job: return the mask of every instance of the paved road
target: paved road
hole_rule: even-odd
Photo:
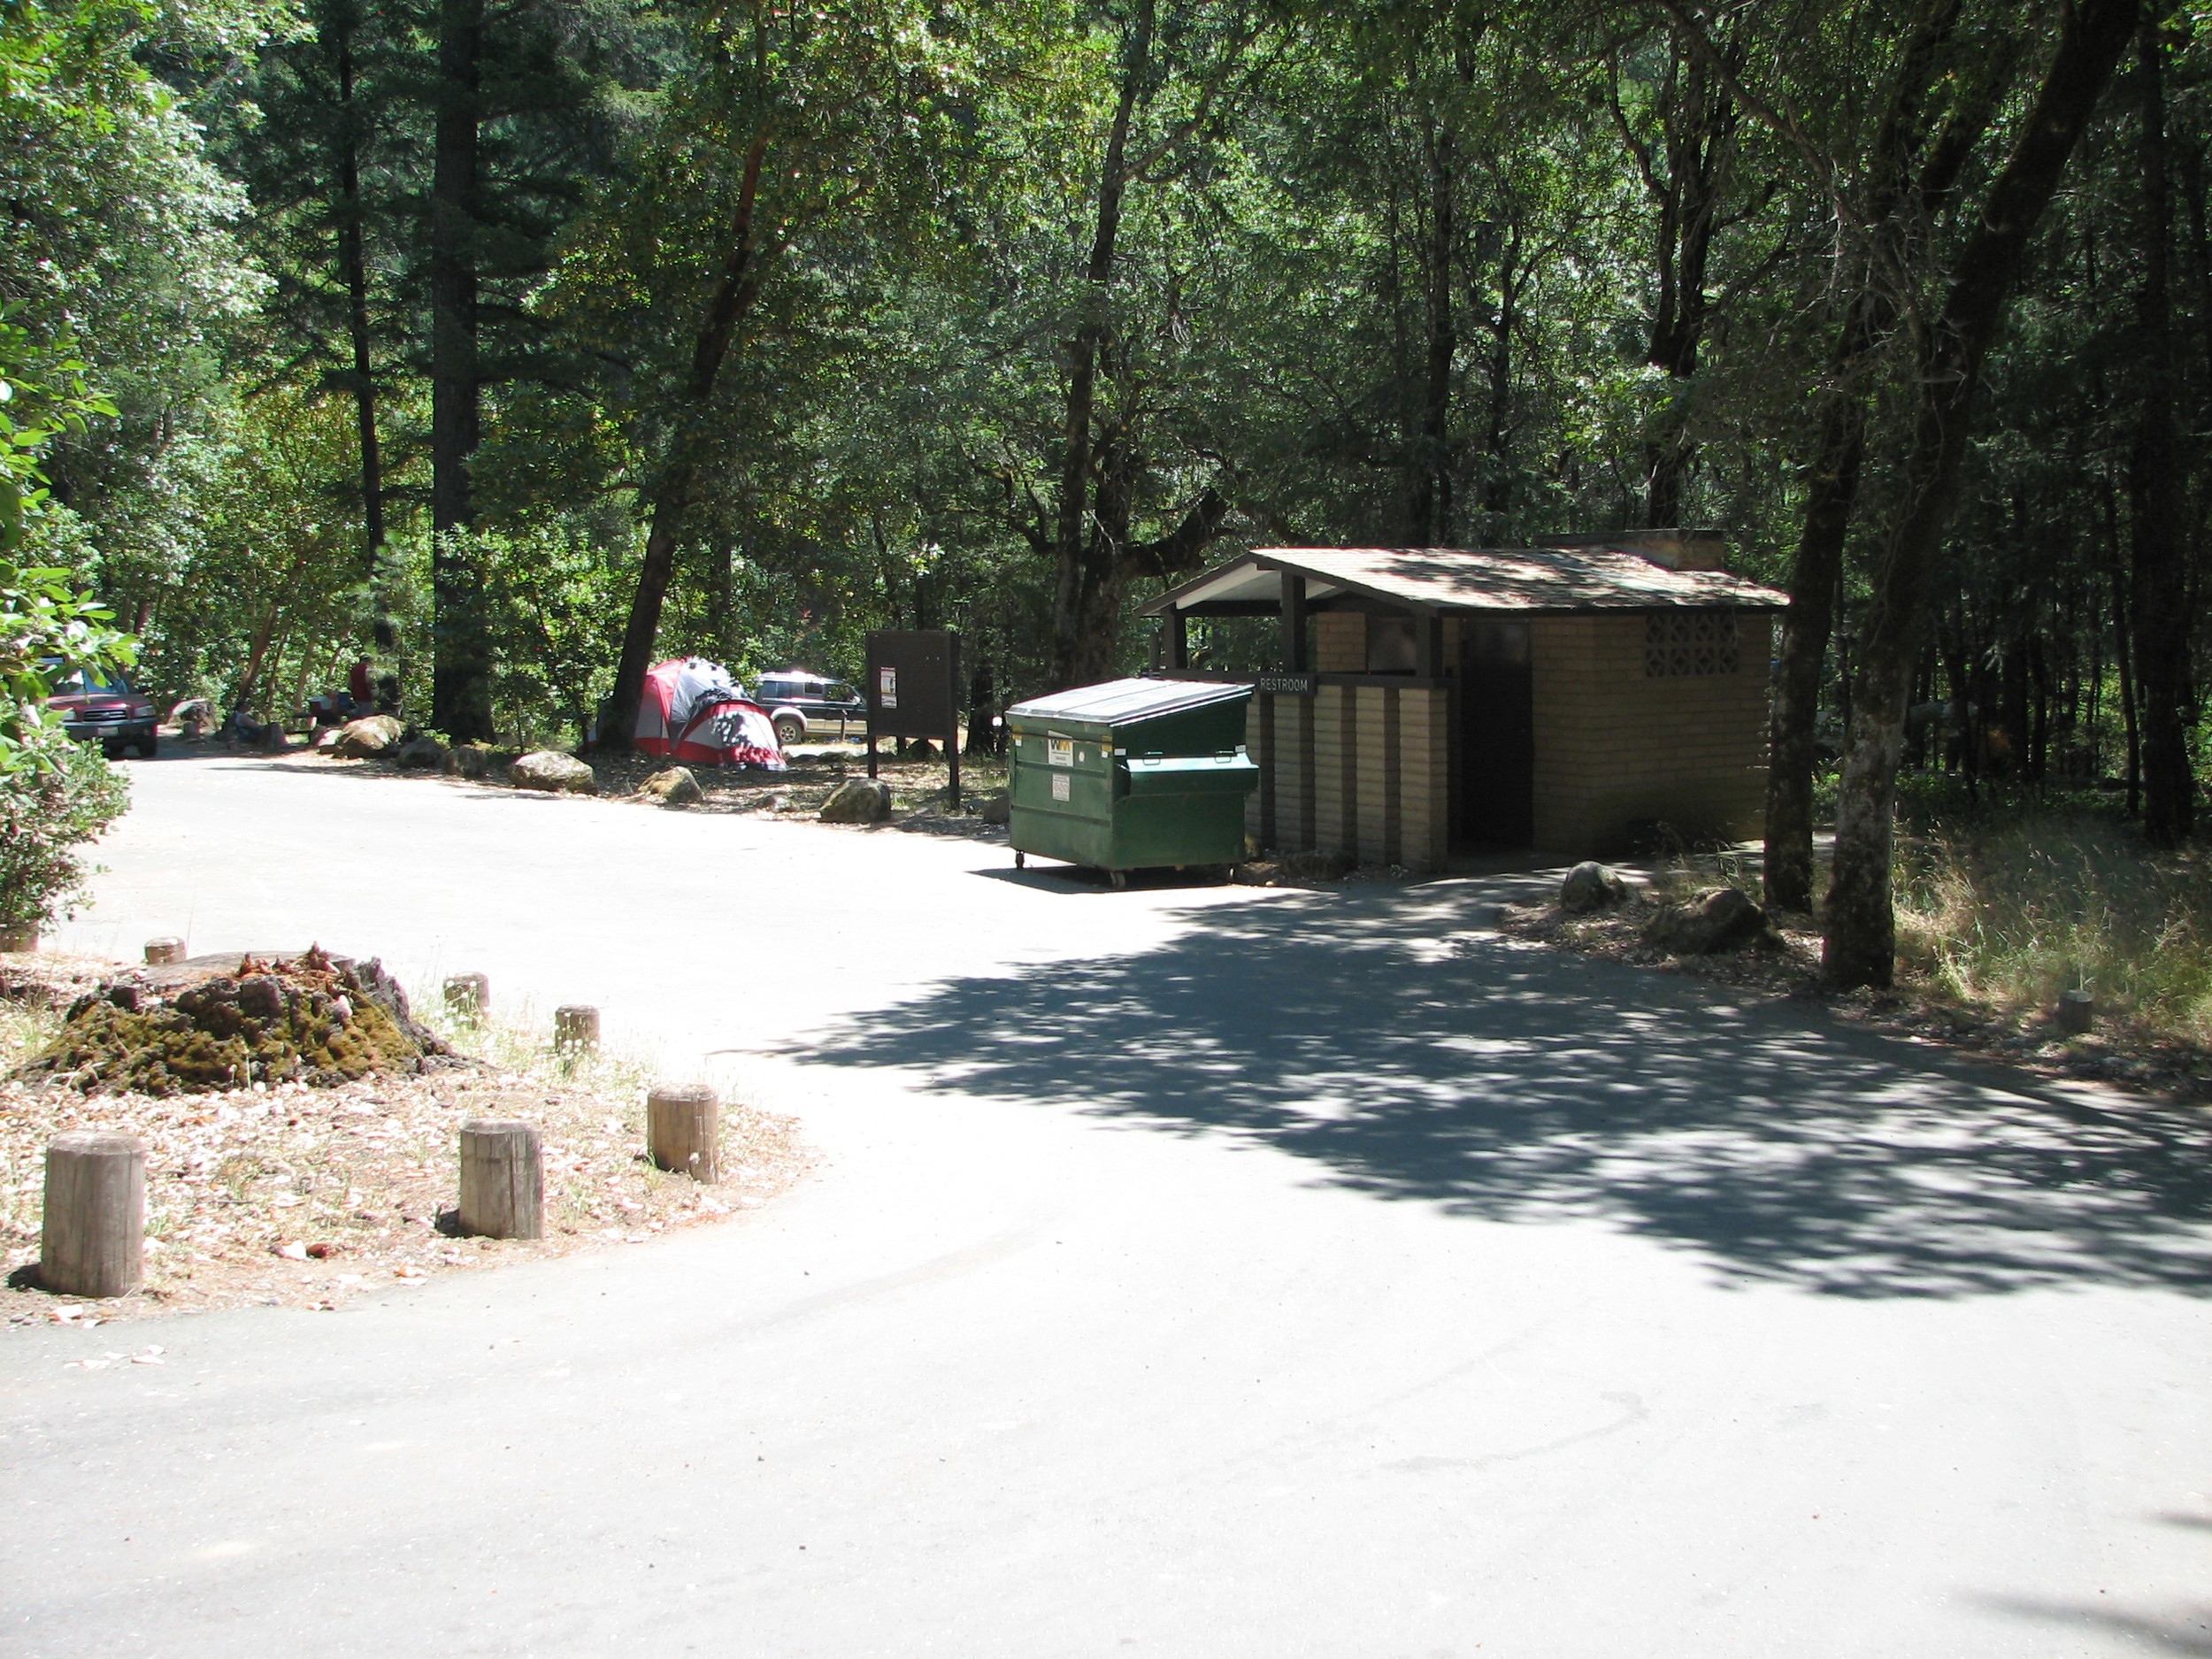
[[[133,768],[139,795],[76,942],[102,948],[189,927],[196,949],[326,942],[422,973],[481,967],[502,995],[601,1003],[612,1027],[693,1065],[709,1050],[769,1102],[802,1112],[829,1162],[815,1180],[740,1224],[591,1257],[443,1280],[329,1315],[260,1309],[162,1323],[166,1367],[64,1371],[65,1358],[139,1340],[130,1330],[0,1332],[0,1653],[22,1655],[559,1655],[1407,1656],[2023,1655],[2210,1653],[2212,1182],[2194,1123],[2093,1093],[2050,1091],[1662,977],[1553,959],[1483,932],[1475,882],[1329,892],[1102,891],[1008,869],[1001,849],[288,770],[272,762],[176,760]]]

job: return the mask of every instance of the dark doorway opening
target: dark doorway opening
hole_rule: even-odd
[[[1533,744],[1530,631],[1527,622],[1476,617],[1463,619],[1457,666],[1455,791],[1453,807],[1453,841],[1477,847],[1523,848],[1533,844]]]

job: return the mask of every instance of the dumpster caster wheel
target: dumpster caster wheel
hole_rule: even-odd
[[[1127,874],[1125,871],[1116,870],[1108,872],[1110,883],[1113,889],[1118,891],[1126,889],[1128,883]]]
[[[1017,870],[1025,869],[1025,854],[1017,851],[1014,855],[1014,865]]]

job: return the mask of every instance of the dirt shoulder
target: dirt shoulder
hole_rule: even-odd
[[[333,1309],[366,1291],[422,1284],[441,1273],[640,1242],[666,1232],[739,1217],[795,1183],[813,1164],[792,1119],[734,1101],[723,1103],[723,1180],[710,1187],[657,1169],[645,1157],[642,1081],[616,1067],[588,1066],[565,1077],[551,1060],[520,1070],[485,1064],[420,1075],[376,1076],[325,1089],[290,1083],[165,1097],[0,1085],[0,1319],[104,1321],[248,1304]],[[148,1145],[146,1283],[134,1296],[94,1302],[55,1296],[35,1286],[46,1145],[70,1129],[136,1134]],[[528,1119],[541,1125],[544,1142],[546,1236],[532,1242],[458,1236],[456,1222],[458,1127],[474,1117]],[[0,1031],[0,1065],[12,1070],[54,1023],[29,1008],[43,985],[64,1003],[81,982],[119,966],[81,958],[0,956],[0,989],[15,996]]]
[[[866,776],[864,751],[844,747],[802,748],[793,753],[786,772],[687,765],[704,798],[675,810],[710,815],[741,814],[812,821],[829,795],[848,778]],[[942,758],[894,757],[886,751],[879,757],[878,776],[893,790],[894,813],[889,826],[864,826],[1003,840],[1004,829],[983,824],[978,813],[986,797],[1006,786],[1004,763],[988,758],[964,758],[960,811],[948,810],[949,768]],[[254,760],[269,769],[508,791],[504,759],[520,751],[499,750],[487,777],[472,780],[426,767],[403,767],[394,761],[348,758],[302,749],[268,756],[229,747],[211,739],[173,744],[173,759],[232,757]],[[645,780],[672,763],[648,756],[591,754],[580,757],[592,767],[598,785],[597,795],[572,798],[660,810],[660,803],[636,795]]]
[[[1679,956],[1651,947],[1643,931],[1660,904],[1703,884],[1694,873],[1636,893],[1621,910],[1593,915],[1570,915],[1555,902],[1502,907],[1497,926],[1508,935],[1536,945],[1650,971],[1679,973],[1766,999],[1795,1001],[1853,1024],[2008,1064],[2043,1079],[2094,1081],[2189,1104],[2212,1102],[2212,1053],[2134,1025],[2122,1016],[2106,1016],[2089,1034],[2071,1038],[2055,1031],[2044,1011],[1970,1004],[1908,974],[1890,991],[1832,992],[1818,981],[1821,935],[1812,917],[1770,912],[1777,941],[1708,956]]]

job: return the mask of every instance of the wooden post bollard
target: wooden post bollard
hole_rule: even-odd
[[[57,1135],[48,1146],[39,1282],[50,1292],[90,1297],[116,1297],[134,1293],[142,1282],[146,1146],[136,1137],[79,1130]]]
[[[714,1091],[702,1084],[651,1089],[648,1096],[648,1151],[653,1162],[663,1170],[688,1174],[703,1184],[718,1181],[718,1099]]]
[[[471,1025],[482,1023],[488,1007],[488,978],[482,973],[467,973],[449,976],[443,981],[443,996],[448,1011],[456,1019]]]
[[[541,1133],[537,1125],[529,1122],[472,1119],[464,1124],[460,1132],[459,1225],[462,1233],[486,1237],[534,1240],[541,1237],[543,1183]]]
[[[144,945],[144,959],[146,964],[156,965],[180,963],[186,959],[186,945],[182,939],[173,936],[163,936],[149,940]]]
[[[572,1054],[596,1051],[600,1039],[600,1016],[597,1008],[585,1005],[565,1005],[555,1010],[555,1049]]]
[[[2096,1015],[2096,1005],[2093,994],[2081,990],[2062,992],[2053,1015],[2054,1024],[2060,1032],[2071,1035],[2085,1034],[2092,1029]]]

